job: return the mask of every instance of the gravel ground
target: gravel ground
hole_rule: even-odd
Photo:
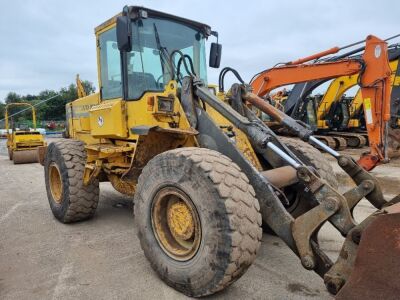
[[[44,184],[43,168],[38,164],[13,165],[6,155],[4,139],[0,142],[0,299],[7,299],[186,299],[186,297],[165,285],[151,269],[143,254],[133,225],[132,204],[131,199],[118,193],[108,183],[102,183],[99,206],[94,218],[88,221],[70,225],[61,224],[53,218],[47,200]],[[279,238],[264,234],[261,248],[257,259],[245,275],[228,289],[208,299],[331,299],[324,286],[322,280],[315,273],[304,270],[296,256],[289,250]],[[337,256],[342,240],[338,233],[329,225],[322,228],[320,243],[323,249],[332,257]],[[361,219],[374,210],[367,203],[362,203],[356,213]]]

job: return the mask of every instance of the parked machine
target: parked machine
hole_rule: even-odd
[[[219,36],[207,25],[142,7],[131,6],[96,28],[100,93],[86,96],[66,105],[70,138],[50,144],[41,158],[44,168],[47,195],[52,212],[60,222],[69,223],[88,219],[94,215],[99,198],[99,181],[110,181],[117,191],[134,196],[134,218],[141,246],[152,267],[164,282],[188,296],[201,297],[221,291],[243,275],[255,259],[262,237],[261,222],[269,226],[293,251],[306,269],[313,270],[323,278],[329,291],[335,294],[369,289],[369,285],[349,284],[358,274],[354,268],[359,260],[368,256],[361,251],[374,245],[368,235],[376,226],[387,233],[381,237],[383,243],[394,240],[400,215],[399,196],[389,201],[384,199],[378,181],[351,158],[340,154],[315,139],[309,129],[275,108],[259,105],[304,140],[282,141],[245,103],[266,103],[252,92],[250,86],[243,83],[233,85],[228,93],[217,93],[206,85],[205,40],[211,36]],[[321,174],[326,163],[320,153],[304,141],[320,145],[337,159],[339,164],[353,179],[356,186],[342,195],[333,182]],[[317,232],[328,220],[346,238],[341,255],[335,263],[319,248]],[[382,47],[379,58],[371,64],[379,66],[383,73],[364,75],[364,85],[368,86],[372,77],[379,76],[386,82],[387,60],[384,42],[372,36],[367,39],[366,60],[377,46]],[[360,224],[355,223],[351,211],[364,196],[379,210]],[[389,274],[395,274],[399,265],[399,248],[392,246],[384,250],[395,259],[384,266]],[[222,45],[211,43],[210,67],[219,67]],[[393,295],[399,292],[398,276],[387,276],[385,295]],[[351,66],[351,72],[358,72],[361,61],[345,61],[342,71]],[[302,207],[293,214],[286,208],[292,200]],[[382,265],[385,258],[376,253],[372,260]],[[375,87],[365,87],[367,95],[374,96]],[[307,151],[309,160],[298,154]]]
[[[363,94],[365,115],[368,116],[366,123],[370,149],[370,153],[364,153],[357,162],[367,170],[371,170],[379,163],[389,161],[389,154],[397,150],[390,147],[398,144],[389,140],[394,136],[389,134],[389,124],[391,120],[390,110],[391,104],[391,71],[388,60],[387,46],[385,42],[385,53],[381,53],[383,45],[379,45],[380,52],[378,56],[371,53],[370,55],[367,50],[368,46],[372,48],[370,39],[375,40],[376,45],[380,41],[373,36],[369,36],[366,41],[365,53],[360,57],[351,57],[313,63],[306,63],[308,62],[339,51],[338,47],[295,61],[286,64],[262,71],[254,76],[251,82],[252,87],[256,94],[262,97],[266,95],[275,88],[286,85],[291,84],[307,82],[316,82],[315,86],[319,83],[329,79],[346,76],[352,81],[358,82],[361,87],[362,96]],[[325,126],[325,121],[321,120],[321,108],[317,113],[318,128],[323,123]],[[333,90],[341,89],[341,81],[333,81],[339,86]],[[320,106],[324,106],[329,101],[325,101],[326,96],[321,101]],[[346,141],[343,134],[342,140],[345,146]],[[325,137],[317,136],[320,139]],[[358,78],[353,76],[358,74]],[[361,135],[359,138],[361,143]]]
[[[343,76],[336,79],[331,82],[321,101],[319,101],[317,114],[318,132],[337,138],[345,138],[346,146],[353,147],[362,147],[366,145],[368,141],[368,134],[361,131],[366,130],[363,106],[362,90],[360,89],[353,98],[344,95],[348,90],[358,84],[359,74],[350,76]],[[389,127],[394,130],[398,125],[400,115],[399,112],[399,96],[397,91],[398,87],[396,83],[396,74],[400,72],[400,67],[398,63],[400,54],[400,48],[397,46],[390,49],[388,53],[390,62],[389,64],[392,72],[391,79],[391,115]]]
[[[10,160],[13,160],[14,164],[33,163],[38,161],[38,154],[37,152],[39,147],[47,146],[43,136],[40,132],[36,130],[36,115],[35,108],[31,104],[27,103],[11,103],[6,105],[5,112],[5,126],[7,134],[7,147]],[[10,108],[16,106],[26,106],[32,110],[32,116],[33,130],[27,128],[21,129],[23,128],[18,129],[13,126],[10,130],[9,121],[9,112]]]
[[[353,98],[343,94],[358,83],[359,74],[336,77],[330,84],[326,92],[311,97],[311,93],[316,89],[329,80],[329,78],[325,78],[296,84],[286,98],[283,110],[294,118],[302,121],[308,124],[315,132],[317,137],[326,144],[337,150],[342,150],[348,147],[353,148],[362,147],[368,144],[368,135],[365,122],[363,104],[363,98],[360,89]],[[391,81],[391,119],[389,123],[390,149],[394,150],[389,157],[396,155],[396,150],[400,141],[399,133],[394,129],[398,127],[400,114],[399,107],[399,91],[398,84],[396,79],[400,70],[398,63],[400,53],[400,49],[398,44],[389,45],[388,54],[392,72]],[[329,59],[326,61],[333,61],[347,57],[356,58],[360,58],[360,55],[354,56],[349,56],[365,49],[361,47],[347,54]]]

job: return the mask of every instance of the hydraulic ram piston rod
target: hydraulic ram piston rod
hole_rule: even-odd
[[[340,155],[339,153],[328,146],[313,136],[310,136],[309,139],[311,142],[318,146],[322,149],[336,158],[340,157]]]
[[[278,147],[274,144],[271,142],[269,142],[265,145],[269,148],[279,156],[291,165],[293,168],[298,169],[301,165],[288,155]]]

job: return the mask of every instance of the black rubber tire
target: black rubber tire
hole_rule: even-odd
[[[80,221],[91,218],[94,214],[98,205],[99,195],[99,181],[95,180],[87,186],[83,185],[83,176],[86,159],[86,153],[83,142],[77,140],[67,139],[62,140],[52,143],[48,147],[44,163],[45,177],[45,181],[48,199],[51,209],[55,217],[63,223],[70,223]],[[54,162],[60,170],[62,185],[62,202],[59,204],[54,200],[50,189],[49,176],[49,165]]]
[[[235,163],[220,153],[212,150],[201,148],[181,148],[165,152],[155,157],[147,164],[139,178],[134,200],[135,206],[134,213],[136,226],[142,249],[152,267],[167,284],[179,291],[189,296],[198,297],[209,295],[221,290],[228,286],[243,275],[255,259],[259,248],[262,236],[260,207],[253,188],[250,184],[246,176]],[[190,197],[199,215],[202,235],[200,245],[194,257],[186,261],[178,261],[171,258],[160,246],[154,234],[151,219],[151,210],[153,198],[160,189],[167,186],[172,186],[181,190]]]
[[[287,137],[279,137],[279,140],[285,144],[289,149],[305,163],[309,166],[312,166],[324,180],[326,180],[333,188],[338,189],[338,183],[335,172],[327,159],[319,150],[307,143],[299,139]],[[312,206],[308,200],[300,198],[297,202],[297,205],[289,210],[293,217],[297,217],[312,208]]]

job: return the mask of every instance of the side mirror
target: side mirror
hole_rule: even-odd
[[[222,45],[218,43],[211,43],[210,53],[209,62],[209,66],[212,68],[219,68],[220,66],[222,50]]]
[[[120,16],[118,18],[117,16],[116,30],[118,50],[125,52],[130,52],[132,49],[131,35],[131,31],[130,18],[127,16]]]

